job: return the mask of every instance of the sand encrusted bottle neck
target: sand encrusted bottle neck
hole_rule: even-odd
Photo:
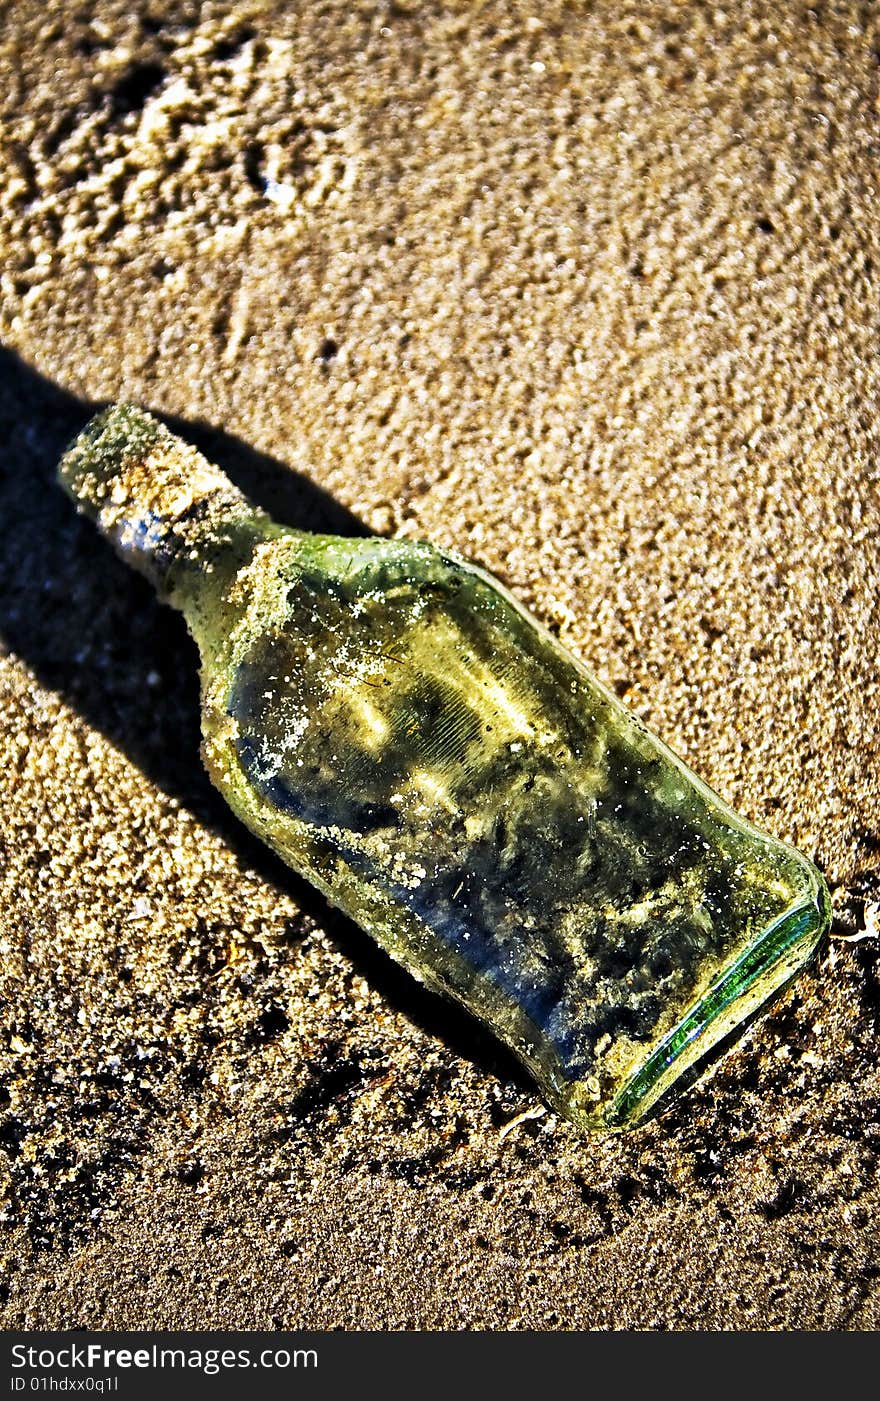
[[[129,404],[113,405],[91,421],[64,455],[58,470],[62,483],[84,513],[91,517],[122,558],[146,576],[163,599],[189,612],[189,605],[205,585],[221,584],[249,558],[257,541],[273,530],[269,517],[252,505],[224,474],[145,411]]]

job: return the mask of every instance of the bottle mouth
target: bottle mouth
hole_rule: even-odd
[[[58,472],[60,482],[84,513],[97,520],[105,503],[108,488],[128,462],[143,459],[166,429],[150,415],[131,404],[111,404],[93,416],[69,445],[60,462]]]
[[[230,558],[232,541],[262,516],[223,473],[200,454],[195,447],[171,433],[158,419],[133,405],[121,403],[108,406],[85,426],[61,459],[58,470],[60,482],[83,514],[92,519],[123,560],[146,576],[164,600],[171,600],[180,580],[213,569],[218,552]]]
[[[647,1059],[617,1093],[603,1116],[605,1128],[613,1130],[631,1127],[646,1119],[670,1087],[691,1069],[722,1050],[728,1034],[750,1020],[770,997],[782,990],[812,958],[830,919],[830,899],[823,880],[809,901],[800,901],[763,929],[759,935],[698,999],[658,1044]]]

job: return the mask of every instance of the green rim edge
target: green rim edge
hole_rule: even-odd
[[[830,915],[830,899],[823,880],[814,893],[814,901],[807,905],[801,904],[777,918],[760,935],[701,997],[659,1044],[644,1064],[615,1097],[605,1116],[607,1127],[616,1128],[634,1122],[636,1108],[657,1087],[664,1074],[689,1046],[788,951],[801,941],[809,941],[802,959],[788,968],[784,976],[745,1014],[746,1018],[753,1014],[772,993],[782,988],[810,958],[828,926]],[[688,1065],[700,1057],[689,1058]]]

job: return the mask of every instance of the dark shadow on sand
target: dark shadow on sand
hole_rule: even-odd
[[[0,460],[0,646],[16,654],[43,685],[51,689],[130,758],[152,782],[177,799],[234,848],[244,863],[293,894],[299,906],[321,924],[364,976],[416,1024],[492,1074],[528,1089],[532,1084],[513,1057],[466,1013],[425,991],[385,955],[370,938],[291,871],[240,824],[208,780],[199,757],[198,654],[180,615],[159,603],[148,584],[119,561],[92,525],[79,517],[54,478],[63,448],[102,404],[80,400],[43,377],[11,351],[0,346],[0,426],[4,448]],[[218,427],[159,414],[168,425],[218,463],[247,495],[285,525],[351,537],[371,534],[360,520],[312,482]]]

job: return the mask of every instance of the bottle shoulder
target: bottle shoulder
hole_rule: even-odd
[[[502,598],[513,603],[498,581],[464,558],[425,541],[307,534],[276,526],[256,542],[248,559],[224,586],[221,596],[208,599],[211,629],[216,639],[216,663],[236,667],[256,641],[285,632],[293,639],[301,631],[309,635],[316,626],[336,631],[367,626],[381,617],[387,627],[410,627],[431,609],[458,610],[464,603],[480,612]]]

